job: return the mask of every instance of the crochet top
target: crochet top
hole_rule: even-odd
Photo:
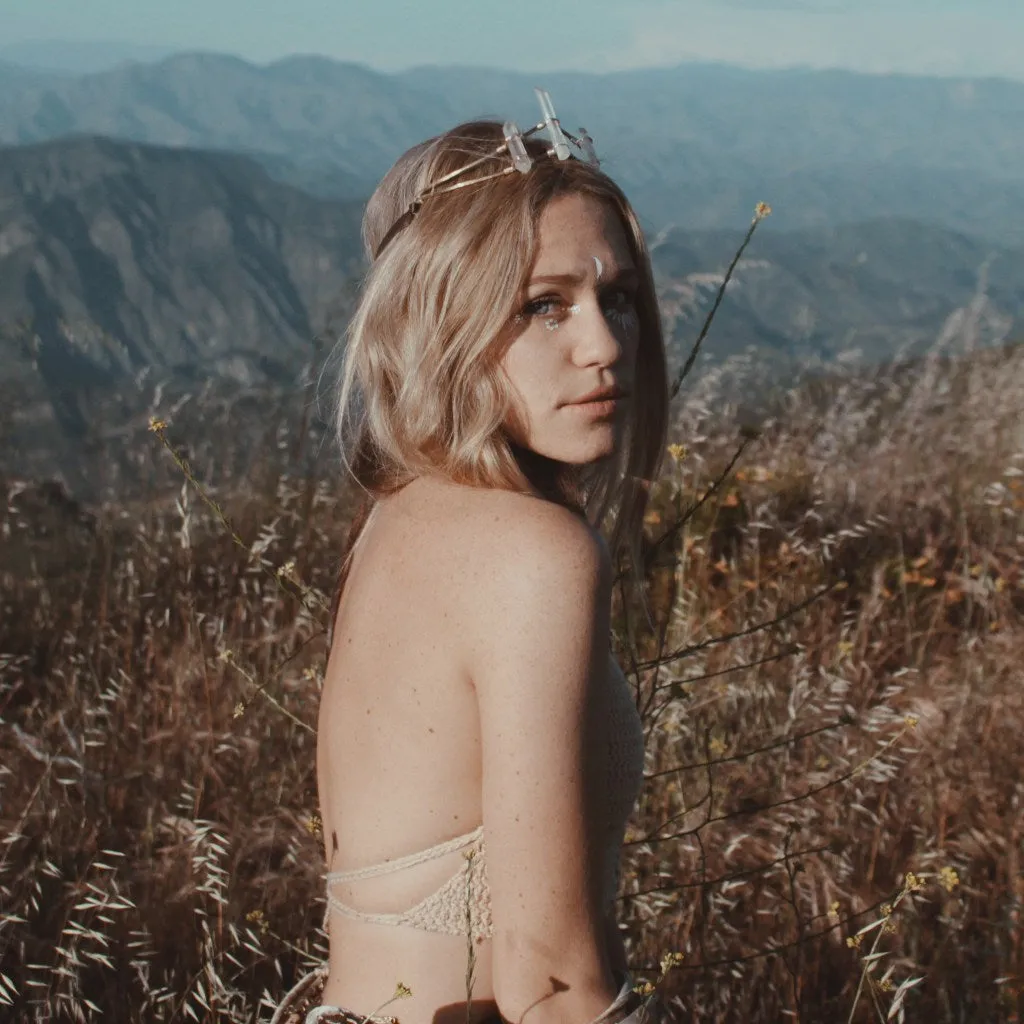
[[[327,907],[325,911],[325,927],[331,910],[357,920],[455,935],[465,935],[467,917],[469,913],[473,941],[493,936],[489,889],[487,883],[484,829],[482,824],[472,831],[440,843],[425,850],[378,864],[344,872],[327,873]],[[608,743],[601,783],[606,811],[603,894],[605,913],[609,911],[617,893],[620,874],[619,862],[625,829],[641,787],[644,763],[644,739],[642,725],[627,679],[610,654],[612,669]],[[437,889],[412,907],[400,913],[372,913],[359,911],[341,902],[330,890],[333,883],[382,875],[438,858],[461,848],[473,854],[460,869]]]

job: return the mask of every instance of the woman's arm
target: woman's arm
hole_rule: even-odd
[[[601,1015],[619,991],[608,965],[607,934],[601,902],[603,833],[599,795],[589,790],[587,766],[608,656],[611,568],[604,545],[587,523],[560,507],[516,494],[493,494],[486,506],[486,538],[472,544],[472,608],[466,608],[466,657],[480,712],[483,820],[494,932],[492,959],[494,995],[503,1018],[525,1024],[586,1024]]]

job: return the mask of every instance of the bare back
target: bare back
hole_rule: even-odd
[[[318,743],[318,778],[328,869],[377,863],[429,846],[473,828],[482,817],[480,729],[476,698],[460,644],[461,611],[472,598],[474,546],[487,543],[469,490],[421,478],[380,503],[357,546],[339,608],[321,704]],[[417,1021],[437,1006],[465,1002],[466,939],[351,920],[334,916],[331,921],[331,981],[323,999],[338,1002],[332,987],[352,1006],[369,1011],[391,996],[399,980],[412,989],[413,996],[383,1010]],[[346,901],[357,907],[393,912],[412,906],[458,870],[462,854],[455,852],[399,873],[339,887]],[[490,977],[490,941],[477,948],[473,1002],[480,1016],[495,1012]]]
[[[531,500],[422,478],[379,503],[357,545],[338,612],[321,704],[318,741],[318,778],[328,870],[351,869],[395,859],[474,829],[483,819],[480,709],[469,667],[464,625],[473,613],[489,542],[489,525],[504,503]],[[437,1007],[451,1007],[452,1019],[465,1020],[467,938],[361,921],[331,914],[331,973],[323,999],[367,1014],[392,996],[399,981],[414,993],[380,1012],[400,1016],[404,1024],[434,1021]],[[465,863],[457,851],[395,873],[338,885],[337,894],[354,908],[384,912],[401,912],[433,892]],[[478,940],[474,951],[473,1020],[495,1014],[490,940]]]

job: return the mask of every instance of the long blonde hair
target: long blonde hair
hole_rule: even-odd
[[[336,435],[346,468],[368,497],[350,532],[335,601],[336,610],[352,549],[371,503],[427,472],[464,484],[528,493],[530,487],[501,426],[514,406],[512,388],[499,363],[502,345],[536,255],[539,219],[548,201],[565,194],[584,194],[610,203],[619,214],[639,276],[637,303],[640,337],[629,417],[615,456],[563,473],[561,499],[605,534],[614,562],[629,552],[634,583],[639,581],[641,532],[651,484],[659,469],[665,448],[669,402],[664,344],[648,250],[634,210],[618,186],[595,166],[574,159],[559,161],[546,156],[547,144],[532,138],[525,142],[535,164],[527,174],[513,173],[425,199],[417,214],[378,251],[382,241],[420,191],[436,179],[496,149],[504,140],[501,123],[473,120],[412,148],[396,161],[370,199],[363,218],[362,239],[369,266],[355,313],[347,329],[335,416]],[[469,174],[483,176],[509,165],[504,153]]]

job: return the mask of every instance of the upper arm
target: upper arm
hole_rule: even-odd
[[[588,787],[588,760],[593,754],[595,694],[608,672],[611,568],[605,545],[590,526],[565,510],[538,502],[511,508],[512,516],[499,512],[491,527],[488,554],[477,562],[478,579],[472,589],[476,604],[469,633],[469,662],[479,705],[482,748],[482,793],[487,872],[494,924],[493,977],[495,996],[504,1017],[512,1019],[552,991],[552,978],[568,987],[530,1013],[530,1020],[543,1021],[547,1013],[592,1020],[615,996],[607,961],[607,936],[601,900],[600,796]]]

